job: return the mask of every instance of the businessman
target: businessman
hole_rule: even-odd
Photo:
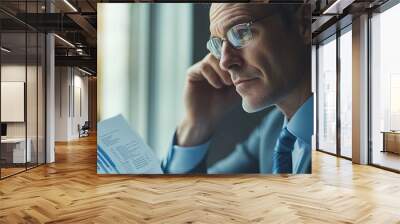
[[[313,130],[313,98],[311,90],[311,70],[310,12],[307,6],[299,4],[216,3],[211,5],[209,16],[211,34],[207,46],[210,53],[188,69],[184,95],[186,112],[184,118],[177,128],[170,149],[162,164],[163,170],[168,173],[311,173],[311,137]],[[244,110],[249,113],[264,110],[268,111],[262,122],[251,134],[247,140],[237,145],[230,155],[210,167],[205,166],[208,147],[218,122],[232,107],[241,101]]]

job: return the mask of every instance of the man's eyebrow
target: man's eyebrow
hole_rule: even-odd
[[[253,19],[252,17],[245,15],[241,16],[236,17],[227,23],[226,22],[223,26],[224,31],[226,31],[230,29],[232,27],[238,24],[245,23],[252,21]]]
[[[225,35],[228,30],[234,26],[242,23],[246,23],[251,21],[255,19],[249,15],[241,15],[232,19],[227,22],[223,22],[221,26],[218,27],[214,25],[216,29],[220,28],[221,29],[220,31]],[[211,36],[216,36],[215,35],[215,34],[213,35],[211,32]]]

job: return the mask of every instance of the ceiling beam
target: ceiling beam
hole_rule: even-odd
[[[355,1],[356,0],[337,0],[333,2],[324,9],[322,14],[342,14],[344,9],[345,9]]]
[[[88,35],[90,37],[96,40],[97,36],[97,32],[96,28],[93,27],[82,15],[78,14],[67,14],[67,16],[83,29]]]
[[[96,58],[88,56],[55,56],[55,65],[58,66],[81,66],[91,68],[92,70],[96,70],[97,65],[97,61]]]

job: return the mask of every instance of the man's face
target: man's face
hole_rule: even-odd
[[[274,5],[252,4],[233,4],[221,3],[212,5],[210,12],[210,28],[211,36],[226,38],[226,33],[232,26],[253,21],[257,19],[264,18],[251,25],[252,39],[246,46],[240,49],[235,49],[226,41],[223,42],[221,52],[220,65],[221,69],[228,71],[235,86],[237,92],[241,95],[243,108],[246,112],[255,112],[277,103],[285,97],[291,91],[298,86],[304,77],[304,66],[305,62],[302,59],[308,56],[305,50],[305,44],[301,37],[299,29],[295,29],[286,27],[277,13],[273,13],[273,8],[265,9]]]

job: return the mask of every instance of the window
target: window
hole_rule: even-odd
[[[318,112],[318,131],[317,148],[324,151],[336,154],[336,94],[336,76],[337,78],[336,69],[336,36],[333,36],[324,43],[320,44],[318,50],[318,57],[317,61],[318,65]]]
[[[340,108],[340,155],[345,157],[352,158],[352,37],[351,26],[350,26],[342,32],[344,33],[340,37]]]
[[[371,89],[370,106],[370,137],[372,142],[371,155],[372,164],[378,165],[397,170],[400,170],[400,105],[399,101],[400,91],[400,64],[398,61],[400,49],[400,31],[397,24],[400,20],[400,4],[398,4],[381,13],[374,14],[371,20],[371,76],[370,85]]]
[[[338,32],[320,43],[317,52],[317,92],[318,96],[317,107],[318,132],[317,145],[318,150],[334,154],[351,160],[352,154],[352,26],[350,24]]]

